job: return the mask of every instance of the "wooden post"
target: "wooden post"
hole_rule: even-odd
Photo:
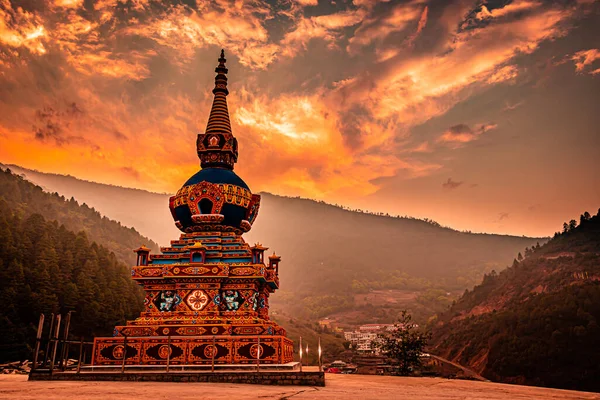
[[[68,349],[69,345],[68,341],[68,337],[70,326],[71,315],[72,311],[68,311],[63,336],[63,344],[61,348],[61,355],[62,353],[60,364],[62,370],[64,371],[66,368],[66,364],[68,356]]]
[[[302,346],[302,338],[300,335],[299,344],[299,352],[300,368],[300,372],[302,372],[302,355],[303,351]]]
[[[35,370],[37,366],[39,350],[40,350],[41,338],[43,329],[44,319],[45,317],[43,313],[40,315],[37,332],[36,337],[36,343],[34,352],[33,363],[31,368],[31,372]]]
[[[216,339],[214,334],[213,336],[212,344],[211,361],[211,372],[215,373],[214,372],[215,361],[216,349]]]
[[[44,360],[43,364],[44,366],[48,365],[50,348],[51,341],[54,327],[55,320],[55,316],[54,313],[51,313],[50,322],[50,326],[48,334],[48,339],[44,356]]]
[[[77,374],[81,373],[80,372],[82,361],[82,360],[83,347],[84,339],[82,335],[80,342],[79,352],[79,356],[77,370]]]
[[[51,374],[53,370],[55,362],[58,345],[59,340],[58,339],[60,329],[60,325],[62,316],[60,314],[56,316],[55,332],[54,330],[54,332],[52,342],[53,340],[53,352],[51,360],[50,368]]]
[[[122,364],[121,373],[124,374],[126,358],[127,358],[127,337],[128,336],[124,335],[123,347],[124,347],[123,351]]]
[[[168,335],[168,341],[167,345],[168,347],[167,354],[167,358],[166,373],[169,373],[170,360],[171,348],[171,335]]]
[[[260,340],[260,336],[257,336],[257,354],[256,358],[257,370],[258,373],[260,370],[260,361],[261,349]]]

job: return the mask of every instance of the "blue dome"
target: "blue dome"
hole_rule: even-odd
[[[223,184],[237,186],[242,188],[250,192],[248,185],[233,171],[225,168],[203,168],[186,181],[181,190],[189,186],[193,186],[205,182],[215,185]],[[181,231],[188,232],[189,229],[205,227],[213,227],[213,223],[194,222],[192,218],[192,212],[186,200],[182,202],[178,202],[173,199],[180,195],[178,191],[178,194],[172,197],[169,204],[174,219],[179,222]],[[223,215],[223,219],[220,223],[220,225],[241,229],[242,221],[248,219],[249,204],[243,205],[239,203],[225,201],[222,205],[219,214]],[[205,202],[199,199],[199,195],[195,201],[193,197],[190,200],[198,202],[198,208],[196,212],[200,211],[200,214],[213,214],[213,205],[212,201]],[[184,198],[188,196],[183,193]]]
[[[199,171],[191,177],[186,182],[183,186],[192,185],[204,181],[211,183],[219,184],[220,183],[236,185],[244,188],[250,190],[247,184],[236,174],[231,170],[223,168],[204,168]]]

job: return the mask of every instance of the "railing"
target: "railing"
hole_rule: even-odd
[[[72,312],[68,312],[66,316],[64,325],[61,337],[61,325],[62,315],[51,314],[47,338],[43,337],[45,323],[45,315],[41,314],[39,320],[31,370],[32,372],[36,370],[45,370],[51,373],[55,370],[60,370],[65,371],[68,367],[70,358],[69,357],[72,353],[71,345],[78,345],[77,360],[77,372],[79,373],[83,364],[85,364],[88,356],[91,362],[92,352],[87,350],[91,347],[93,348],[93,342],[85,341],[83,337],[78,340],[69,340],[69,331]],[[41,348],[46,348],[43,352],[43,359],[40,359],[40,354]]]

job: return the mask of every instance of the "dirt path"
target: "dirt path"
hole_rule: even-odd
[[[451,365],[463,371],[465,375],[465,376],[481,381],[485,382],[489,382],[489,380],[485,378],[478,374],[474,371],[461,365],[436,355],[431,354],[430,357],[436,359],[441,362],[450,364]]]

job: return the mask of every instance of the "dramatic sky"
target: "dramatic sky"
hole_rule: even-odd
[[[229,71],[229,106],[234,133],[240,142],[240,155],[236,170],[254,190],[313,198],[364,209],[429,218],[461,230],[549,236],[567,220],[587,210],[595,214],[600,202],[600,2],[592,0],[551,1],[541,0],[444,0],[380,1],[358,0],[211,1],[191,0],[0,0],[0,161],[100,182],[172,193],[199,167],[194,145],[197,132],[204,130],[212,98],[214,69],[220,48],[225,49]]]

